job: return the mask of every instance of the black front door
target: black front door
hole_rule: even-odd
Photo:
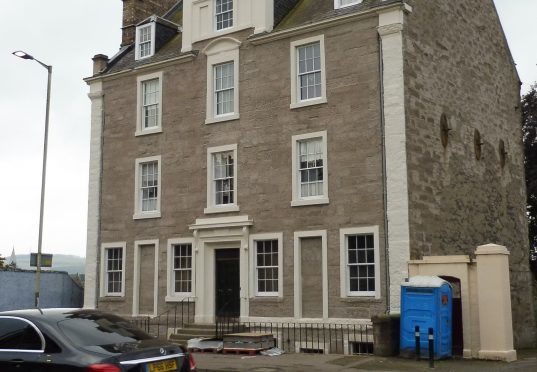
[[[240,249],[217,249],[215,253],[215,308],[216,316],[220,316],[239,317],[240,313]]]

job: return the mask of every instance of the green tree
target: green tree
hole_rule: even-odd
[[[5,259],[0,253],[0,269],[5,267]]]
[[[527,212],[529,231],[530,253],[530,263],[534,274],[537,274],[537,83],[531,87],[529,92],[523,95],[521,104],[522,106],[522,123],[523,139],[525,155],[525,166],[527,194]]]

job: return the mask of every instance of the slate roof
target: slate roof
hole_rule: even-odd
[[[402,3],[404,0],[364,0],[362,3],[338,9],[334,9],[334,0],[300,0],[296,7],[294,7],[277,25],[276,22],[273,32],[305,25],[340,16],[353,13],[362,12],[381,5],[383,6],[395,3]]]
[[[360,12],[382,5],[387,5],[395,3],[402,3],[404,0],[365,0],[361,3],[353,6],[349,6],[341,9],[334,9],[334,0],[274,0],[274,32],[309,24],[336,17],[348,14]],[[107,68],[103,74],[109,74],[131,69],[148,64],[164,61],[186,55],[197,54],[197,51],[185,53],[181,53],[182,38],[182,34],[178,31],[177,35],[173,36],[165,45],[156,52],[154,56],[141,60],[135,62],[134,45],[125,46],[110,60]],[[160,19],[168,20],[178,25],[182,25],[183,7],[183,1],[180,0],[165,14]],[[253,39],[266,34],[252,36]]]
[[[274,26],[276,27],[285,17],[297,4],[300,0],[274,0]]]

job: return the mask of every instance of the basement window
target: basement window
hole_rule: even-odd
[[[369,355],[373,354],[373,343],[371,342],[350,342],[349,345],[350,349],[350,353],[354,355]]]
[[[300,353],[311,354],[324,354],[324,350],[323,349],[311,348],[300,348]]]

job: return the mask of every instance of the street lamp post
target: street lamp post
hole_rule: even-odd
[[[44,138],[42,171],[41,190],[40,210],[39,229],[38,241],[37,264],[35,282],[35,306],[37,309],[40,305],[40,290],[41,268],[42,246],[43,217],[44,211],[45,190],[46,170],[47,156],[48,140],[49,116],[50,102],[51,81],[52,71],[52,66],[45,64],[32,56],[22,51],[16,51],[11,54],[23,59],[34,60],[42,66],[47,69],[48,75],[47,87],[46,106],[45,129]]]

